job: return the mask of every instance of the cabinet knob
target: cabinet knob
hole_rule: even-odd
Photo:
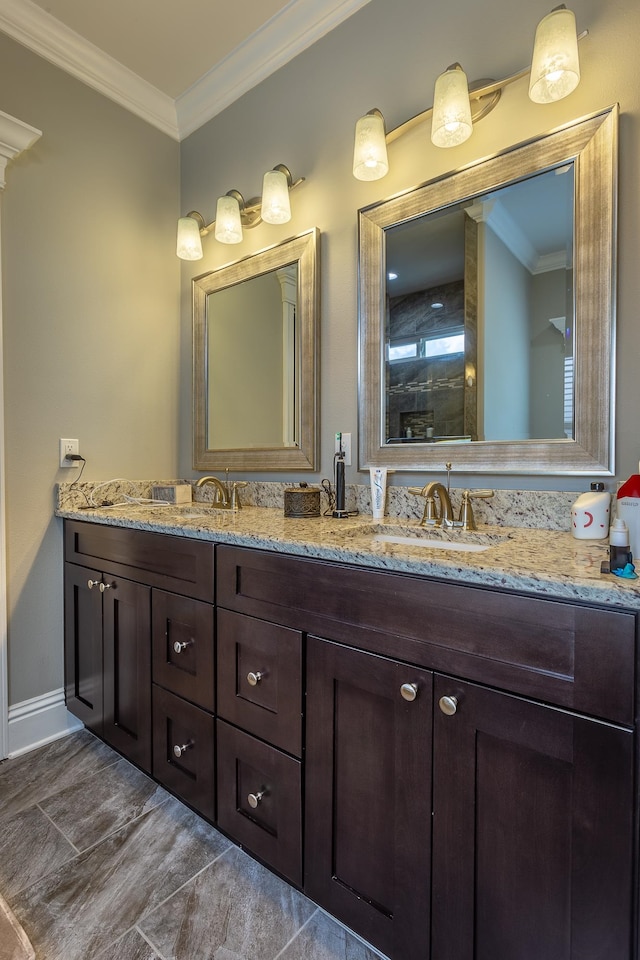
[[[258,672],[249,672],[246,679],[251,686],[255,686],[267,675],[263,672]]]
[[[416,699],[418,691],[418,685],[414,683],[403,683],[400,689],[401,695],[406,701],[412,702]]]
[[[194,643],[194,639],[192,638],[187,641],[175,641],[173,644],[173,649],[176,654],[179,654],[189,646]]]
[[[444,696],[439,699],[439,707],[444,714],[448,716],[452,716],[457,712],[458,698],[452,695],[450,696]]]
[[[107,590],[112,588],[114,584],[101,582],[99,584],[99,589],[101,593],[103,593]]]
[[[173,753],[176,758],[180,758],[185,752],[193,746],[193,741],[189,740],[188,742],[182,745],[175,744],[173,748]]]
[[[254,793],[249,794],[247,798],[249,805],[252,809],[256,809],[266,794],[266,790],[263,789],[254,794]]]
[[[87,583],[88,588],[91,590],[94,586],[98,586],[101,582],[98,580],[93,580],[89,579]]]

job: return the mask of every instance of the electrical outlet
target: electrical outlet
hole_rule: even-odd
[[[68,459],[68,456],[74,454],[79,454],[79,439],[68,439],[60,438],[59,445],[59,464],[61,468],[68,468],[78,466],[78,461]]]
[[[340,436],[342,441],[342,447],[345,465],[351,465],[352,461],[351,448],[351,433],[341,433],[343,434],[335,433],[335,447],[334,452],[338,454],[340,447]]]

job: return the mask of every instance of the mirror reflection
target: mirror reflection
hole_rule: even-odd
[[[571,163],[385,230],[387,278],[384,350],[385,378],[385,443],[397,443],[488,440],[573,439],[573,229],[574,177]]]
[[[293,447],[297,443],[299,426],[296,414],[296,392],[299,379],[299,334],[296,330],[297,315],[298,267],[294,262],[211,294],[207,298],[208,447],[212,449]],[[229,417],[229,400],[233,396],[233,415]]]

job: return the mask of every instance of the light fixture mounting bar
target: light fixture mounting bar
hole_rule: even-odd
[[[472,117],[474,122],[487,115],[497,104],[500,98],[501,92],[505,87],[527,76],[531,70],[531,65],[501,80],[482,80],[471,83],[469,87],[469,97],[471,105]],[[385,133],[386,144],[392,143],[403,135],[429,119],[434,111],[432,106]],[[589,30],[583,30],[577,37],[578,42],[588,36]]]

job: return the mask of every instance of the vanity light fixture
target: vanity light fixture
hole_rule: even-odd
[[[243,228],[253,228],[263,221],[272,224],[287,223],[291,218],[289,195],[290,191],[304,181],[304,177],[293,180],[290,170],[283,164],[279,164],[263,176],[263,196],[251,198],[248,202],[237,190],[231,190],[217,201],[215,220],[207,224],[203,216],[198,211],[192,211],[178,220],[177,255],[182,260],[197,260],[203,257],[201,238],[208,235],[213,229],[216,239],[223,243],[232,244],[241,242],[243,238]]]
[[[469,84],[460,63],[453,64],[437,78],[434,93],[434,105],[388,132],[381,112],[376,107],[357,121],[354,147],[353,176],[364,181],[381,179],[388,171],[387,145],[422,122],[432,118],[431,141],[438,147],[452,147],[464,142],[471,134],[474,123],[491,112],[498,102],[503,88],[530,74],[529,97],[535,103],[550,103],[568,96],[578,86],[580,75],[577,42],[589,34],[586,30],[576,36],[575,15],[563,5],[555,8],[541,20],[536,29],[532,65],[500,81],[482,80]]]

